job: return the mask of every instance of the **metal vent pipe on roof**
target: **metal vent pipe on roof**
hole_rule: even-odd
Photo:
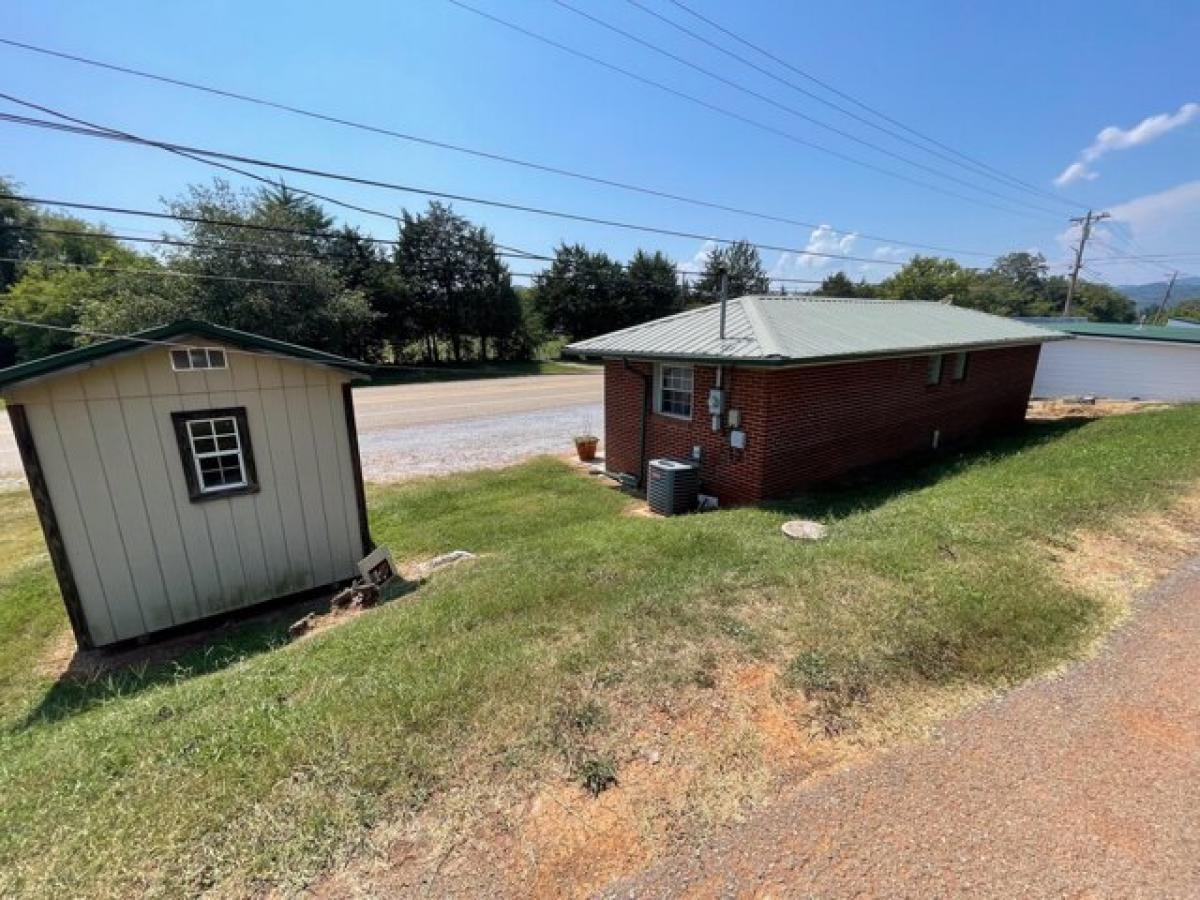
[[[720,339],[724,340],[726,336],[726,321],[728,294],[728,269],[723,266],[720,269],[720,301],[719,334]]]

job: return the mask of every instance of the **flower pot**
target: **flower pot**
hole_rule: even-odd
[[[595,459],[598,443],[598,437],[575,438],[575,444],[579,460],[583,462],[589,462]]]

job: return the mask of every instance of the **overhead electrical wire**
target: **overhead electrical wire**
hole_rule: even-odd
[[[451,4],[543,43],[639,82],[763,131],[851,163],[941,194],[1018,216],[1029,217],[1030,213],[1013,209],[947,189],[827,147],[771,125],[642,75],[477,8],[460,0],[446,0]]]
[[[354,258],[345,253],[295,250],[234,242],[216,244],[182,240],[165,237],[146,237],[100,232],[92,232],[36,226],[0,225],[0,231],[15,230],[99,240],[122,241],[232,253],[255,253],[289,258],[327,260],[343,260]],[[767,276],[769,281],[782,283],[821,284],[821,279],[805,279],[782,276]],[[21,259],[27,264],[77,265],[73,263],[62,263],[33,256]],[[535,278],[545,276],[546,272],[509,272],[509,276]],[[675,266],[675,277],[692,277],[701,274]],[[500,252],[495,255],[501,258],[511,257],[512,254]],[[0,199],[24,199],[1,194]],[[552,256],[537,257],[544,261],[554,261]],[[189,276],[192,273],[179,272],[180,277]],[[616,263],[620,267],[628,269],[628,264]],[[312,233],[298,231],[302,236]],[[110,267],[105,266],[105,270],[116,271]],[[570,277],[575,277],[577,273],[570,273]],[[11,259],[2,261],[15,262]]]
[[[978,175],[994,180],[1010,188],[1015,187],[1032,194],[1055,201],[1072,208],[1078,207],[1074,202],[1024,183],[1016,179],[965,158],[960,159],[961,154],[946,153],[926,145],[828,99],[731,50],[719,42],[712,40],[653,9],[639,0],[625,0],[631,5],[648,15],[676,30],[808,98],[824,105],[854,120],[915,148]]]
[[[930,144],[948,152],[963,160],[993,173],[1027,189],[1072,205],[1080,210],[1086,208],[1081,204],[1053,195],[1030,183],[1010,175],[995,167],[961,152],[953,147],[906,124],[793,64],[692,8],[681,0],[669,0],[676,7],[720,33],[829,92]]]
[[[680,194],[665,190],[631,183],[407,133],[264,98],[54,50],[1,37],[2,44],[82,64],[273,109],[349,128],[471,156],[640,194],[763,220],[815,229],[824,226],[843,234],[854,234],[864,240],[967,256],[991,257],[996,254],[974,250],[967,250],[876,235],[854,229],[839,228],[827,223],[817,223]]]
[[[641,224],[453,192],[352,175],[265,159],[133,136],[91,126],[70,125],[8,114],[0,114],[0,120],[30,126],[170,150],[179,150],[202,157],[228,161],[359,185],[502,209],[626,230],[721,244],[734,244],[742,239]],[[755,241],[746,241],[759,249],[824,258],[884,265],[903,265],[903,262],[819,251]],[[0,98],[70,120],[74,118],[47,107],[0,93]]]
[[[792,106],[692,61],[581,9],[564,0],[551,0],[562,8],[624,38],[704,75],[709,78],[811,124],[879,153],[933,175],[1010,203],[1017,203],[1053,215],[1059,214],[1045,207],[1000,193],[901,154],[812,116]],[[806,140],[802,139],[807,144],[825,152],[835,152]],[[862,160],[838,154],[840,158],[862,165]],[[887,170],[888,174],[895,175],[900,174]]]

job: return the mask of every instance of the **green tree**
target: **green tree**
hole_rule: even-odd
[[[316,202],[283,186],[239,192],[220,179],[209,186],[191,186],[184,195],[168,203],[171,213],[195,220],[183,225],[187,238],[199,246],[184,248],[167,255],[171,267],[194,275],[175,298],[179,311],[213,322],[335,352],[352,353],[369,343],[376,316],[363,290],[348,287],[331,249],[335,241],[326,233],[333,223]],[[139,307],[120,311],[129,321],[149,325],[155,322],[141,322],[146,311]],[[251,230],[238,225],[266,226],[286,231]],[[154,309],[156,317],[165,311]]]
[[[592,253],[581,244],[569,245],[563,244],[556,248],[554,258],[547,270],[535,279],[536,306],[546,327],[553,333],[578,339],[589,337],[620,327],[623,294],[628,285],[623,267],[603,252]]]
[[[1200,297],[1180,301],[1168,310],[1169,317],[1200,323]]]
[[[963,301],[973,280],[973,273],[959,265],[955,260],[917,255],[895,273],[880,284],[880,295],[886,299],[943,302]]]
[[[677,283],[676,264],[661,252],[657,251],[652,254],[639,248],[626,267],[626,284],[621,313],[612,326],[616,328],[637,324],[677,312],[682,309],[681,293]]]
[[[120,334],[143,327],[145,322],[160,323],[174,317],[174,304],[168,299],[178,287],[152,273],[159,267],[152,259],[124,248],[117,247],[110,250],[89,269],[52,266],[39,262],[27,263],[21,278],[1,299],[5,317],[66,329],[77,328]],[[9,324],[4,331],[16,345],[18,359],[27,360],[62,351],[90,340],[65,331]],[[131,323],[121,312],[134,308],[147,310],[146,318]],[[158,314],[152,319],[149,314],[152,309]],[[147,275],[136,274],[138,270],[147,271]]]
[[[825,277],[817,290],[812,292],[813,296],[844,298],[852,298],[859,296],[858,287],[844,272],[839,271]],[[868,293],[861,296],[870,296]]]
[[[493,239],[487,230],[454,213],[448,205],[431,202],[424,214],[403,213],[399,244],[393,259],[402,285],[393,305],[385,311],[389,324],[409,323],[401,332],[415,333],[423,341],[425,359],[435,362],[440,358],[439,341],[448,341],[455,362],[465,359],[469,338],[479,338],[481,354],[486,354],[488,339],[508,338],[522,323],[519,301],[512,292],[509,272],[500,260]]]
[[[706,255],[704,267],[700,277],[692,287],[695,296],[707,302],[719,299],[722,268],[728,272],[728,296],[732,298],[746,295],[769,293],[770,283],[757,248],[747,241],[741,240],[728,245],[711,248]]]

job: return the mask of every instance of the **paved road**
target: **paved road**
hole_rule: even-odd
[[[724,835],[704,852],[663,862],[644,875],[609,888],[608,895],[623,897],[701,896],[706,897],[1200,897],[1200,621],[1200,559],[1195,559],[1139,602],[1133,619],[1095,659],[1069,669],[1062,678],[1032,683],[951,724],[937,741],[901,750],[803,787]]]
[[[573,435],[587,427],[598,433],[603,426],[602,408],[603,380],[599,371],[582,371],[576,374],[519,377],[360,388],[355,390],[354,397],[365,475],[368,480],[384,480],[509,464],[534,454],[570,452]],[[0,417],[0,488],[21,478],[21,468],[7,416]]]

